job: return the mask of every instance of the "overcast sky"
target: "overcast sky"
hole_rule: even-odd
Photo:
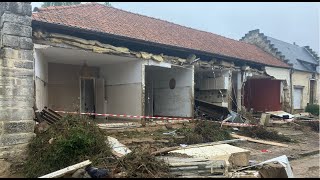
[[[189,27],[210,32],[234,39],[238,40],[242,37],[249,31],[254,29],[258,29],[266,35],[290,43],[294,42],[300,46],[304,46],[308,45],[319,54],[320,50],[319,42],[320,42],[319,28],[320,24],[320,2],[302,3],[304,2],[285,2],[281,3],[277,2],[226,2],[111,2],[113,7],[140,14],[172,22]],[[33,8],[41,6],[42,2],[32,2]]]

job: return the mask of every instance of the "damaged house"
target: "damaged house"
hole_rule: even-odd
[[[290,81],[289,66],[256,46],[217,35],[177,25],[169,22],[132,13],[95,3],[89,3],[80,5],[61,7],[52,7],[36,9],[32,16],[33,38],[35,53],[35,92],[36,106],[39,110],[46,106],[59,111],[73,111],[116,114],[123,114],[153,116],[193,117],[195,100],[199,103],[208,103],[218,107],[226,107],[235,111],[240,111],[242,106],[258,112],[284,109],[290,102]],[[277,76],[279,72],[283,72],[284,76]]]
[[[292,44],[267,36],[262,33],[261,34],[258,29],[248,32],[241,40],[241,41],[253,44],[260,48],[266,52],[283,61],[291,65],[290,71],[284,75],[284,71],[279,71],[275,73],[279,77],[285,77],[289,73],[291,82],[288,89],[292,92],[291,106],[293,108],[286,110],[293,113],[298,113],[304,111],[305,107],[309,104],[319,104],[319,96],[317,92],[319,92],[319,56],[311,48],[307,46],[301,47],[294,43]]]

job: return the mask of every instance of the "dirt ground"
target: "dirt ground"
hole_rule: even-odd
[[[320,158],[319,154],[314,155],[310,156],[309,156],[299,159],[291,161],[290,163],[292,167],[294,174],[295,177],[298,178],[319,178],[320,176],[319,164],[320,164],[319,160]]]

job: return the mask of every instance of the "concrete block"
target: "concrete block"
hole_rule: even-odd
[[[0,135],[3,134],[4,130],[4,128],[2,127],[4,127],[3,123],[4,125],[4,121],[0,121]]]
[[[11,86],[13,87],[18,86],[20,87],[25,86],[29,87],[32,86],[33,82],[33,77],[29,76],[25,76],[27,77],[20,78],[8,77],[4,77],[0,78],[0,86]]]
[[[0,140],[0,147],[3,146],[7,146],[19,144],[27,143],[36,135],[33,133],[16,133],[14,134],[5,134],[1,135]]]
[[[14,67],[28,69],[33,69],[33,61],[15,61],[14,63]]]
[[[29,26],[22,25],[14,23],[9,22],[5,22],[3,25],[2,30],[2,34],[6,34],[19,36],[24,37],[31,37],[32,35],[32,28]]]
[[[250,151],[234,146],[227,144],[221,144],[217,145],[210,145],[201,147],[189,148],[179,150],[175,150],[170,152],[175,153],[186,154],[195,157],[203,158],[213,160],[225,160],[231,164],[231,166],[247,166],[249,163]]]
[[[0,66],[4,67],[13,68],[14,66],[13,60],[11,59],[3,58],[5,59],[0,59]]]
[[[17,78],[15,80],[15,85],[20,87],[24,86],[28,86],[29,87],[33,85],[33,77],[29,76],[25,76],[27,77]]]
[[[4,96],[0,97],[0,109],[8,107],[23,108],[29,108],[33,106],[33,104],[34,106],[33,97],[26,97],[8,96]]]
[[[25,144],[21,144],[9,146],[4,146],[0,147],[0,159],[5,159],[9,160],[13,157],[25,152],[27,150],[28,146],[28,144],[24,143]]]
[[[33,70],[27,69],[17,68],[13,68],[1,67],[0,65],[0,78],[7,77],[26,77],[30,76],[33,77]]]
[[[10,35],[3,34],[5,35],[2,35],[1,46],[2,47],[7,47],[18,48],[19,46],[19,37]]]
[[[30,3],[28,2],[1,2],[0,7],[0,15],[1,15],[6,12],[20,15],[24,15],[31,16],[32,14],[32,7]]]
[[[26,60],[33,61],[34,59],[34,54],[33,50],[23,50],[23,49],[19,51],[19,59],[22,60]]]
[[[10,121],[27,120],[32,120],[34,117],[34,113],[32,107],[28,108],[20,109],[22,108],[17,109],[13,108],[1,108],[0,111],[0,121]]]
[[[33,43],[31,38],[25,37],[20,37],[19,40],[19,46],[21,49],[32,50],[33,48]]]
[[[1,163],[0,170],[0,178],[5,178],[9,176],[11,174],[10,171],[12,163],[9,162],[3,159],[0,159],[0,165]]]
[[[270,115],[271,114],[262,113],[260,120],[260,125],[267,126],[269,125]]]
[[[21,121],[3,121],[3,131],[5,134],[20,133],[26,133],[33,132],[34,130],[35,125],[35,121],[33,120],[23,120]]]
[[[31,26],[32,18],[28,16],[24,16],[10,13],[6,12],[3,12],[5,13],[1,16],[0,21],[0,27],[2,27],[5,21],[6,22],[10,22],[23,25],[27,26]]]
[[[34,92],[32,85],[31,87],[19,87],[7,86],[3,86],[1,87],[0,88],[0,96],[33,96]]]
[[[0,53],[0,58],[5,58],[19,60],[26,60],[33,61],[34,59],[33,54],[33,50],[18,50],[10,48],[3,48]]]
[[[0,86],[4,86],[13,85],[15,83],[15,79],[14,78],[10,78],[2,77],[4,78],[0,78]]]

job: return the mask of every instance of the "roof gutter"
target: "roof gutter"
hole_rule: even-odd
[[[44,22],[42,21],[32,20],[32,26],[35,25],[44,25],[48,27],[52,26],[53,27],[57,27],[66,30],[71,31],[69,30],[77,31],[82,33],[86,33],[105,37],[108,36],[112,38],[124,41],[128,41],[128,40],[132,42],[137,43],[137,42],[145,45],[150,45],[150,44],[156,47],[166,48],[168,49],[181,51],[189,53],[194,52],[192,53],[201,54],[210,57],[214,57],[222,59],[229,61],[245,61],[245,62],[257,65],[263,65],[268,66],[285,68],[290,69],[290,67],[275,66],[273,65],[266,64],[249,61],[245,59],[243,59],[227,56],[222,55],[213,53],[210,53],[203,51],[193,49],[185,48],[174,46],[170,46],[170,45],[152,42],[128,37],[116,35],[108,33],[104,33],[99,31],[90,30],[82,28],[75,27],[63,25],[64,24],[59,24]]]

